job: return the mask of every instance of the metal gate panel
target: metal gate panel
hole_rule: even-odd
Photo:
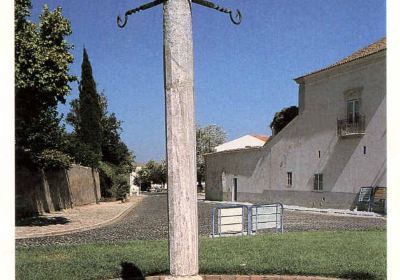
[[[252,232],[257,232],[258,230],[265,229],[275,228],[276,232],[277,231],[283,232],[283,205],[279,203],[273,204],[260,204],[251,206],[251,210]]]
[[[248,210],[246,205],[222,205],[216,207],[212,209],[212,237],[225,235],[240,234],[244,235],[245,227],[245,218],[247,215]]]
[[[239,234],[253,234],[262,229],[271,229],[275,228],[275,232],[283,232],[283,205],[280,203],[275,203],[273,204],[266,204],[246,205],[242,204],[230,205],[221,205],[212,209],[212,237]]]
[[[244,211],[243,207],[239,207],[235,208],[225,208],[219,209],[219,232],[222,234],[241,233],[243,230],[243,219]]]

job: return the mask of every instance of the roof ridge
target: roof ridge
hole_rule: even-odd
[[[328,66],[301,76],[297,78],[295,78],[296,81],[304,77],[324,71],[340,65],[341,65],[360,59],[379,52],[385,50],[386,50],[386,37],[384,37],[372,43],[367,46],[360,49],[359,49],[351,54],[340,60]]]
[[[373,43],[369,44],[369,45],[354,52],[350,55],[335,63],[327,67],[332,67],[341,64],[352,61],[359,58],[364,57],[366,56],[380,51],[386,49],[386,37],[384,37],[379,40]]]

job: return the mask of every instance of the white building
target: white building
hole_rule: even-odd
[[[255,147],[259,147],[263,146],[268,139],[269,137],[265,135],[246,135],[241,137],[228,142],[227,142],[215,147],[216,152],[239,149]]]
[[[206,155],[206,200],[231,200],[261,202],[276,202],[313,207],[351,208],[357,198],[360,187],[369,186],[386,186],[386,42],[384,38],[358,51],[338,62],[325,68],[295,79],[299,86],[298,100],[299,114],[280,132],[269,139],[263,147],[218,152]]]
[[[139,195],[141,190],[140,189],[140,185],[136,185],[135,182],[136,177],[137,179],[137,174],[142,168],[142,166],[136,166],[133,172],[131,172],[129,180],[130,186],[130,193],[129,191],[130,196],[137,195]]]

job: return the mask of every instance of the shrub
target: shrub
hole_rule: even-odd
[[[71,165],[71,157],[64,153],[57,150],[49,149],[45,149],[38,155],[36,160],[40,167],[44,168],[45,169],[61,169],[63,168],[68,169]]]
[[[126,175],[119,174],[117,175],[116,175],[113,187],[115,187],[115,195],[117,199],[123,199],[127,193],[129,193],[130,186]]]
[[[101,193],[102,197],[108,198],[112,197],[118,199],[123,199],[127,193],[129,193],[130,186],[129,184],[128,175],[119,173],[120,169],[114,165],[104,162],[99,162],[99,169],[100,183]]]

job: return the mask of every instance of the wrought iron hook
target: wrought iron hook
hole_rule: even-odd
[[[191,0],[192,2],[206,7],[211,8],[224,13],[229,13],[231,21],[236,25],[240,24],[242,20],[242,16],[239,10],[237,9],[236,8],[236,13],[234,16],[232,10],[226,8],[215,4],[209,1],[205,0]],[[126,26],[128,20],[128,16],[137,12],[146,10],[153,7],[165,2],[166,0],[153,0],[153,1],[126,12],[124,17],[124,21],[122,21],[121,17],[117,15],[117,23],[118,27],[122,28]]]
[[[236,8],[236,12],[235,16],[232,15],[232,11],[229,12],[230,18],[232,22],[236,25],[239,25],[240,24],[242,20],[242,16],[239,10],[237,9]]]
[[[125,17],[123,23],[120,16],[118,14],[117,19],[117,23],[118,27],[122,28],[125,27],[126,23],[127,25],[128,16],[128,15],[129,14],[125,13]]]
[[[237,14],[233,15],[232,10],[229,9],[215,4],[212,2],[205,0],[192,0],[192,3],[198,4],[206,7],[214,9],[220,12],[227,13],[230,15],[230,18],[233,24],[238,25],[241,23],[242,17],[242,16],[239,10],[237,9],[236,8],[236,13]]]
[[[125,17],[123,23],[120,16],[117,16],[117,23],[118,27],[122,28],[127,24],[128,16],[135,13],[146,10],[153,7],[158,5],[162,3],[167,0],[155,0],[151,2],[140,6],[134,9],[130,10],[129,10],[125,13]]]

